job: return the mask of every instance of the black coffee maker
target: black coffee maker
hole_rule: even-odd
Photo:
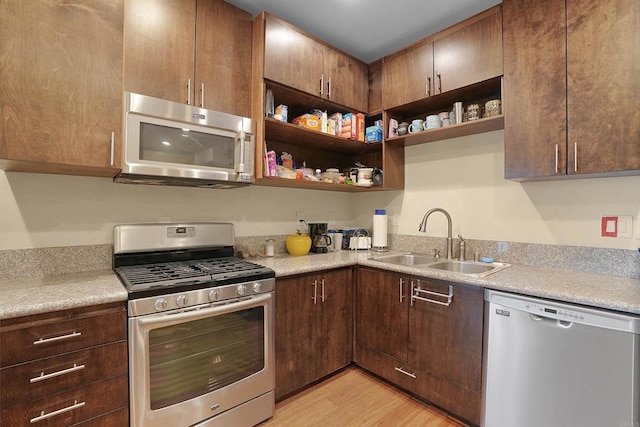
[[[328,223],[308,223],[309,235],[312,241],[311,247],[310,251],[314,253],[328,253],[328,248],[332,245],[331,238],[327,234],[328,227]]]

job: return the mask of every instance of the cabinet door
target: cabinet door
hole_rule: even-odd
[[[408,291],[408,281],[406,277],[381,271],[363,268],[359,270],[356,288],[356,339],[358,343],[372,349],[379,351],[402,361],[407,361],[408,319],[408,306],[410,298]]]
[[[504,82],[503,111],[505,118],[504,132],[505,146],[505,178],[549,177],[566,174],[566,91],[565,0],[503,0],[504,34]]]
[[[367,65],[349,56],[330,48],[326,47],[324,55],[326,87],[325,88],[325,94],[328,99],[336,103],[360,112],[367,112],[368,108],[368,70]]]
[[[613,0],[602,2],[582,0],[567,2],[567,45],[568,99],[567,103],[568,119],[568,174],[580,174],[640,170],[640,3],[636,0]]]
[[[475,22],[467,24],[462,24],[461,28],[439,39],[435,40],[433,44],[434,78],[435,93],[437,94],[477,83],[503,74],[502,35],[502,16],[499,6],[490,12],[487,16]]]
[[[276,368],[276,397],[279,398],[308,384],[311,380],[313,371],[312,362],[314,356],[311,341],[313,331],[312,316],[314,307],[312,298],[314,293],[312,275],[291,278],[277,279],[276,285],[275,346]]]
[[[427,40],[419,44],[383,59],[383,104],[385,109],[391,108],[418,100],[433,95],[433,49],[431,40]]]
[[[122,35],[123,7],[122,0],[96,1],[36,1],[2,0],[0,4],[0,54],[2,65],[0,76],[1,117],[0,140],[0,159],[12,161],[39,162],[43,167],[29,163],[31,172],[45,172],[105,176],[114,176],[118,168],[122,122]],[[112,157],[112,131],[115,145]],[[27,170],[18,168],[7,170]]]
[[[221,0],[197,0],[195,72],[194,86],[196,99],[195,104],[202,107],[247,117],[251,115],[251,95],[250,91],[251,79],[251,55],[252,15]]]
[[[351,268],[318,274],[318,296],[315,307],[317,314],[314,321],[314,345],[315,379],[323,377],[350,364],[352,360],[353,338],[353,277]]]
[[[193,95],[188,95],[188,83],[191,79],[191,93],[195,84],[194,78],[196,0],[127,0],[125,6],[125,17],[124,24],[125,38],[124,61],[124,83],[125,91],[133,92],[177,102],[194,104]]]
[[[483,292],[481,288],[473,288],[428,280],[419,279],[416,284],[422,289],[445,295],[453,294],[450,306],[415,299],[409,311],[409,327],[410,331],[409,348],[409,364],[420,370],[477,391],[481,390],[482,342],[483,322]],[[426,295],[423,298],[441,302],[447,301],[443,298]]]
[[[324,92],[322,77],[324,72],[324,45],[323,45],[308,37],[282,21],[269,15],[266,20],[265,39],[264,78],[292,87],[316,96],[322,96]],[[328,76],[324,76],[325,81]]]

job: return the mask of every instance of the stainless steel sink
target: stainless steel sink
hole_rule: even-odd
[[[509,267],[512,266],[510,264],[495,262],[489,263],[470,261],[448,260],[435,260],[432,256],[420,254],[407,253],[407,254],[390,255],[371,258],[372,260],[400,265],[412,266],[420,268],[442,271],[476,277],[484,277]]]
[[[415,254],[400,254],[398,255],[392,255],[373,258],[373,260],[395,264],[405,265],[412,266],[419,266],[427,264],[435,262],[432,256]]]

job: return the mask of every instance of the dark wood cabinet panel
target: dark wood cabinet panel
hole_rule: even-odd
[[[311,364],[313,353],[311,342],[313,330],[312,316],[313,308],[313,281],[309,276],[276,279],[275,347],[276,367],[276,398],[282,397],[300,388],[309,382],[311,377]]]
[[[380,270],[359,268],[356,286],[356,363],[423,399],[434,403],[474,423],[480,423],[483,314],[483,289],[416,277],[406,277]],[[407,287],[404,291],[403,305],[392,314],[394,323],[399,318],[404,319],[391,327],[388,305],[390,300],[397,304],[400,300],[400,288]],[[419,289],[443,295],[453,295],[449,306],[412,298],[412,295],[441,302],[447,302],[447,298],[418,292],[414,289]],[[388,328],[400,332],[396,334],[388,334]]]
[[[319,312],[314,323],[314,362],[315,368],[314,379],[319,379],[350,364],[352,360],[353,336],[353,275],[352,268],[330,271],[319,275],[319,294],[320,298],[315,307]]]
[[[97,416],[117,408],[125,407],[128,403],[128,393],[122,391],[128,390],[128,376],[120,376],[104,381],[97,382],[86,386],[69,390],[40,399],[8,407],[3,406],[0,412],[0,417],[3,425],[12,426],[30,426],[35,424],[31,420],[52,414],[49,418],[43,419],[39,424],[49,426],[68,426]],[[57,414],[53,413],[64,409],[68,410]]]
[[[382,91],[382,75],[383,60],[381,59],[370,64],[369,63],[368,78],[369,83],[368,88],[369,92],[368,99],[368,112],[370,115],[381,114],[383,110]]]
[[[247,117],[251,117],[251,95],[250,91],[251,73],[251,53],[252,19],[251,14],[221,0],[197,0],[195,78],[194,94],[197,106]],[[205,92],[201,93],[203,83]]]
[[[504,0],[505,96],[503,107],[505,118],[505,178],[524,180],[586,175],[639,174],[640,170],[640,87],[638,80],[640,69],[640,4],[632,0],[617,0],[601,3],[585,1],[566,2],[557,0]]]
[[[568,175],[634,171],[640,174],[640,3],[636,0],[614,0],[603,2],[581,0],[567,2],[567,70],[568,96],[567,100],[568,122],[567,148],[568,156]]]
[[[125,91],[143,94],[176,102],[186,103],[188,98],[188,83],[190,79],[192,88],[196,85],[193,75],[195,56],[196,0],[170,0],[166,1],[150,0],[126,0],[125,5],[125,15],[124,26],[125,38],[124,61],[124,85]]]
[[[353,314],[353,276],[351,268],[347,268],[276,279],[276,398],[279,399],[351,363],[352,357]]]
[[[504,46],[504,86],[503,113],[505,117],[505,178],[515,178],[531,176],[548,177],[566,174],[566,91],[565,0],[539,0],[519,1],[505,0],[503,4]]]
[[[433,95],[433,43],[428,39],[383,59],[382,91],[384,108],[388,109],[412,102]]]
[[[500,7],[495,7],[473,19],[468,23],[460,24],[460,28],[433,42],[433,64],[434,94],[438,94],[484,81],[499,76],[503,75],[502,18]]]
[[[324,64],[324,45],[308,37],[283,21],[271,16],[266,16],[266,20],[264,39],[264,78],[278,82],[310,94],[320,96],[324,94]]]
[[[362,112],[368,111],[368,94],[369,90],[368,81],[368,70],[367,65],[347,55],[335,50],[325,47],[324,56],[324,69],[327,80],[325,88],[325,94],[327,99],[340,105]]]
[[[14,364],[51,356],[109,342],[126,339],[126,313],[124,307],[97,315],[84,315],[64,320],[44,321],[22,328],[11,329],[0,334],[0,347],[2,367],[10,366]]]
[[[383,353],[402,361],[407,361],[407,345],[409,333],[408,312],[410,298],[408,277],[364,268],[359,268],[356,288],[356,343]]]
[[[424,290],[448,296],[451,287],[452,300],[449,306],[420,300],[414,300],[409,312],[410,337],[409,342],[409,364],[418,369],[439,377],[450,380],[462,386],[480,392],[481,386],[483,313],[483,290],[479,288],[472,288],[424,279],[415,279],[416,286]]]
[[[3,0],[1,4],[0,25],[0,56],[2,60],[2,72],[0,76],[1,112],[0,143],[0,165],[4,170],[114,177],[119,168],[122,124],[122,48],[123,0],[95,1],[33,1]]]
[[[3,367],[0,371],[0,380],[2,384],[0,391],[0,406],[6,407],[15,405],[21,402],[35,400],[62,390],[73,388],[112,377],[127,374],[127,344],[125,340],[113,343],[94,347],[83,350],[21,364],[10,367]]]
[[[252,18],[250,14],[221,0],[131,0],[126,2],[125,23],[124,87],[127,91],[243,116],[250,117],[251,50]]]

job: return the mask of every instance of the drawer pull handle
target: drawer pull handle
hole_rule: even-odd
[[[411,373],[406,371],[400,367],[394,367],[395,370],[410,377],[414,379],[418,378],[417,377],[414,373]]]
[[[448,289],[448,294],[444,294],[436,292],[426,290],[418,288],[413,289],[412,296],[412,300],[418,300],[436,304],[441,305],[448,306],[452,303],[453,295],[453,286],[449,284]],[[445,298],[447,302],[435,300],[421,296],[420,294],[432,295],[441,298]]]
[[[86,402],[79,402],[75,400],[73,405],[45,414],[45,412],[41,410],[41,415],[30,420],[31,424],[50,418],[54,416],[74,410],[85,406]]]
[[[50,338],[41,338],[33,342],[33,345],[40,345],[58,341],[72,338],[81,336],[81,332],[74,331],[74,332],[66,335],[58,336]]]
[[[38,382],[59,376],[79,371],[85,368],[85,364],[79,365],[74,363],[73,367],[66,369],[46,374],[42,370],[41,375],[30,379],[30,383],[34,383]]]

